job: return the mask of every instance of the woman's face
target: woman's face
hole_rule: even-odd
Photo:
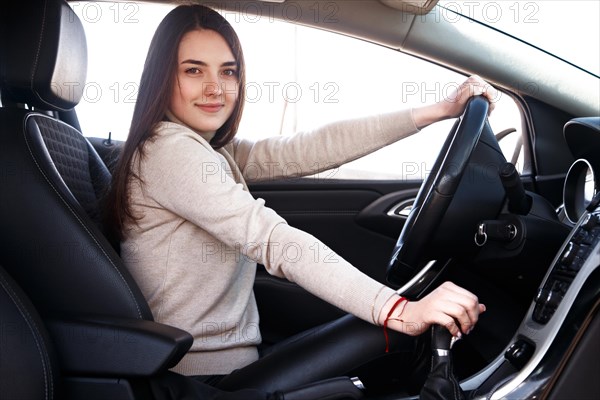
[[[238,96],[238,73],[235,59],[225,39],[218,33],[212,30],[194,30],[184,35],[179,45],[176,78],[171,97],[169,109],[181,121],[201,134],[213,134],[223,125],[233,112]]]

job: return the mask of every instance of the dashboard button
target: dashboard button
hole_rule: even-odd
[[[519,339],[514,343],[509,346],[505,353],[505,358],[512,364],[517,368],[520,369],[524,366],[534,353],[535,347],[533,344],[521,339]]]
[[[568,265],[572,263],[575,259],[579,250],[579,246],[572,242],[569,242],[564,250],[560,260],[563,265]]]
[[[600,217],[598,214],[592,213],[594,214],[588,214],[588,215],[585,220],[581,225],[581,228],[587,231],[591,231],[594,227],[598,226],[600,222]]]
[[[574,234],[572,238],[572,241],[577,244],[590,244],[590,239],[591,239],[589,234],[588,231],[582,229],[578,229]]]

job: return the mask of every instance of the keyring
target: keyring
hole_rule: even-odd
[[[475,243],[478,247],[482,247],[486,244],[487,240],[487,234],[485,231],[485,225],[486,224],[482,223],[478,225],[478,231],[475,233],[474,238]],[[481,237],[481,243],[479,239],[479,237]]]

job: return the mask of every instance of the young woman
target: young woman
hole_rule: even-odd
[[[470,332],[485,308],[473,294],[447,281],[420,301],[409,302],[387,287],[366,276],[326,248],[317,238],[290,226],[261,200],[253,198],[247,189],[244,172],[251,167],[252,175],[270,179],[284,176],[283,166],[292,162],[313,173],[307,166],[321,165],[330,167],[353,160],[412,134],[432,122],[460,115],[469,96],[482,94],[494,99],[494,90],[477,77],[470,77],[456,92],[453,100],[414,109],[333,124],[291,137],[278,137],[252,143],[235,137],[244,104],[245,66],[240,43],[231,25],[215,11],[201,6],[179,6],[166,16],[155,33],[145,65],[130,131],[115,174],[109,200],[112,222],[121,239],[122,257],[147,298],[156,320],[189,331],[195,339],[192,348],[174,370],[185,375],[223,375],[252,364],[260,358],[256,347],[261,341],[258,310],[252,291],[257,263],[263,264],[269,273],[293,281],[315,295],[371,324],[381,326],[387,321],[388,329],[419,336],[433,323],[445,325],[455,337]]]

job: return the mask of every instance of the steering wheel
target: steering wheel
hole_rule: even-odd
[[[392,286],[399,287],[406,284],[423,270],[426,262],[437,257],[447,257],[457,252],[466,253],[477,249],[473,238],[479,220],[495,218],[500,212],[505,194],[498,173],[500,166],[506,162],[487,120],[489,104],[485,98],[477,96],[469,100],[462,115],[455,123],[444,143],[430,173],[423,182],[397,241],[388,265],[387,274],[388,283]]]

